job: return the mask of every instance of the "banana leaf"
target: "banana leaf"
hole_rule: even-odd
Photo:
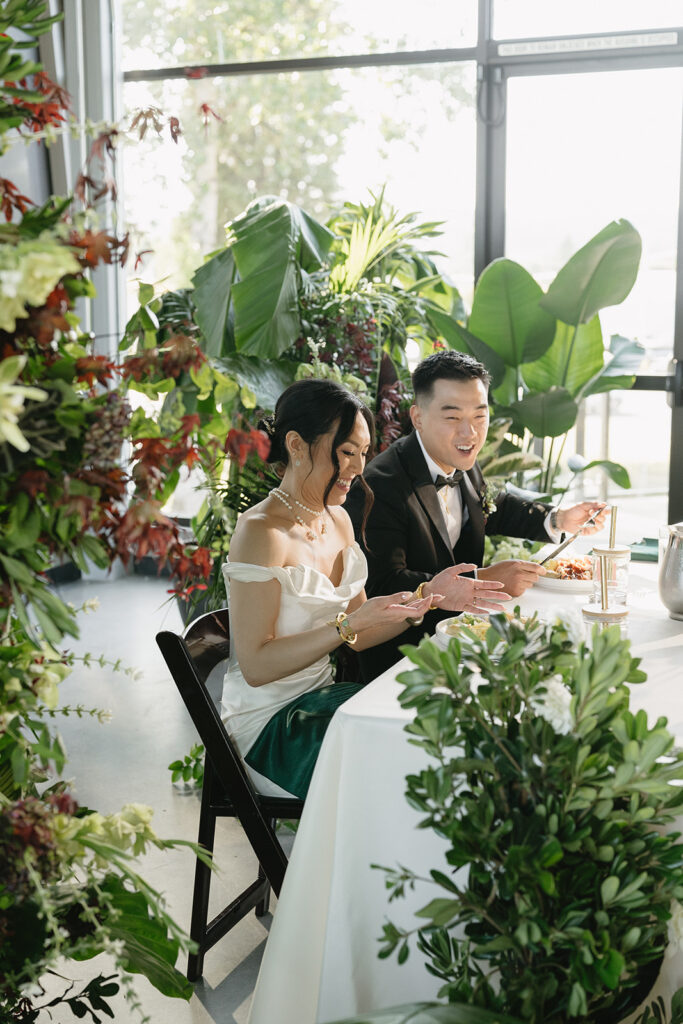
[[[574,425],[578,412],[578,406],[565,388],[553,388],[548,391],[529,395],[509,407],[516,421],[520,423],[536,437],[557,437],[567,432]]]
[[[618,335],[613,335],[610,340],[609,352],[611,357],[608,361],[586,384],[578,397],[583,398],[593,394],[601,393],[616,389],[626,389],[632,387],[636,376],[646,350],[640,343]]]
[[[222,358],[211,360],[213,365],[227,375],[237,381],[240,387],[247,387],[254,393],[258,407],[272,412],[281,393],[294,381],[298,363],[291,360],[270,360],[256,359],[237,353],[233,353]]]
[[[435,306],[429,305],[425,308],[427,316],[434,329],[444,338],[450,348],[459,351],[468,353],[485,365],[491,375],[492,387],[497,387],[503,380],[505,373],[505,364],[499,353],[451,316]]]
[[[572,325],[589,322],[601,308],[621,303],[632,289],[638,270],[642,246],[640,235],[627,220],[618,220],[610,223],[596,235],[572,257],[558,273],[541,302],[542,307],[564,323]]]
[[[574,398],[588,382],[599,375],[604,365],[604,351],[603,338],[599,319],[596,315],[590,322],[574,327],[557,320],[555,336],[552,344],[540,359],[522,367],[521,371],[524,382],[531,392],[543,392],[555,385],[564,387]]]
[[[541,287],[525,269],[515,262],[504,258],[493,261],[482,273],[475,289],[472,309],[467,329],[494,350],[507,366],[514,367],[539,359],[552,344],[555,331],[555,319],[539,305],[543,295]]]

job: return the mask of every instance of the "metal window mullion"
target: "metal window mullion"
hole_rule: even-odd
[[[677,260],[673,354],[671,370],[674,375],[675,390],[671,398],[671,441],[670,448],[668,523],[683,521],[683,387],[680,383],[680,368],[683,364],[683,110],[682,108],[681,141],[681,159],[679,183],[679,206],[678,215]]]

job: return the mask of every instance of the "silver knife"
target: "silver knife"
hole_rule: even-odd
[[[567,537],[564,541],[541,560],[537,563],[543,565],[549,560],[556,557],[561,552],[581,534],[585,528],[592,523],[601,510],[597,508],[587,521],[574,533]]]

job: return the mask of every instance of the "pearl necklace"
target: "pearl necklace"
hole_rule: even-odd
[[[286,492],[279,488],[274,488],[270,493],[281,501],[291,512],[296,522],[305,530],[307,539],[311,541],[317,540],[318,536],[313,530],[311,524],[307,524],[295,510],[290,502],[290,498],[295,504],[315,517],[319,519],[324,515],[325,509],[321,512],[315,512],[293,498]],[[326,522],[322,519],[320,534],[322,535],[326,533]]]

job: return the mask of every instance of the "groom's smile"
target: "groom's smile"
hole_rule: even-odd
[[[426,451],[447,475],[455,469],[466,471],[473,467],[478,454],[486,439],[489,421],[488,392],[481,380],[475,378],[465,380],[439,379],[435,381],[430,395],[419,398],[416,404],[411,407],[411,418],[414,426],[419,432]]]

